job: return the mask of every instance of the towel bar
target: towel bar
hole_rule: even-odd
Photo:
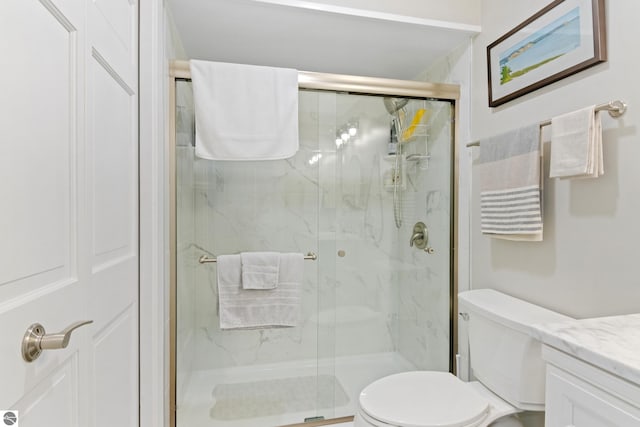
[[[202,264],[207,263],[215,263],[217,262],[217,258],[210,258],[205,255],[203,255],[199,258],[198,262]],[[317,260],[318,256],[318,255],[313,252],[308,252],[304,257],[305,260]]]
[[[608,111],[611,117],[616,118],[620,117],[626,112],[627,106],[623,101],[618,100],[614,100],[604,104],[597,105],[595,108],[596,111]],[[546,120],[539,124],[540,128],[551,125],[551,120]],[[480,141],[477,141],[466,144],[466,147],[472,147],[480,145]]]

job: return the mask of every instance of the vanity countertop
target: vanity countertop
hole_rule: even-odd
[[[640,314],[616,316],[576,320],[558,323],[534,325],[535,331],[542,342],[634,383],[640,385]]]

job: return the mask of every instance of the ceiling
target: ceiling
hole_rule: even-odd
[[[446,23],[411,17],[336,7],[317,8],[317,4],[306,2],[281,2],[265,0],[169,0],[172,15],[181,40],[190,59],[195,59],[289,68],[310,71],[412,80],[436,61],[478,32],[476,27]]]

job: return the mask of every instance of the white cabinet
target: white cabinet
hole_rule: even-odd
[[[619,376],[596,367],[568,354],[547,345],[543,346],[543,356],[547,363],[546,378],[546,404],[545,427],[640,427],[640,385],[631,382]]]

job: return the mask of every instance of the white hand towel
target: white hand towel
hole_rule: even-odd
[[[292,157],[298,151],[298,74],[296,70],[268,67],[192,60],[190,64],[193,88],[196,119],[196,139],[195,152],[198,157],[213,160],[272,160]]]
[[[540,134],[539,124],[535,124],[480,141],[480,150],[477,168],[479,172],[481,204],[481,232],[492,237],[510,240],[541,241],[543,236],[541,163]]]
[[[300,289],[303,277],[303,262],[304,258],[302,254],[280,254],[279,281],[277,289],[267,290],[255,290],[243,289],[241,283],[241,255],[221,255],[217,257],[217,272],[219,313],[220,329],[250,329],[298,326],[300,314]]]
[[[604,173],[602,150],[602,131],[600,113],[595,111],[595,105],[586,108],[559,116],[552,119],[552,129],[550,157],[550,178],[559,177],[563,178],[576,177],[598,177]]]
[[[304,255],[301,253],[281,253],[279,263],[279,285],[286,284],[296,284],[301,285],[303,279],[304,269]]]
[[[280,254],[275,252],[241,252],[242,274],[242,285],[243,289],[273,289],[277,287],[278,283],[278,278]]]

